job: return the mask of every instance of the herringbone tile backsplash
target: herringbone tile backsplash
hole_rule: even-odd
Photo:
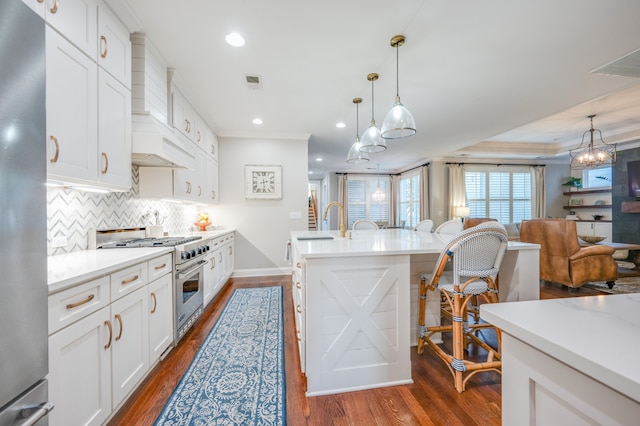
[[[63,188],[48,188],[47,197],[48,256],[88,249],[88,235],[95,229],[107,229],[149,225],[143,218],[146,213],[158,211],[160,220],[164,226],[164,231],[174,235],[191,231],[197,218],[197,207],[193,205],[178,204],[159,200],[139,199],[138,192],[138,169],[135,165],[132,170],[132,190],[128,192],[114,192],[106,194],[99,194]],[[67,236],[68,242],[65,247],[52,248],[52,239],[57,236]]]

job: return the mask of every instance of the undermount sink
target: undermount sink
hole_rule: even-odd
[[[304,236],[298,237],[296,238],[300,241],[309,240],[331,240],[335,238],[333,236],[325,235],[319,235],[317,236]]]

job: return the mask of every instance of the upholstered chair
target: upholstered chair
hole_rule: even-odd
[[[433,232],[434,223],[431,219],[426,219],[421,221],[414,227],[415,232],[416,231],[427,232]]]
[[[463,229],[468,229],[472,227],[476,226],[482,223],[490,221],[497,221],[496,219],[490,218],[466,218],[463,224]]]
[[[378,225],[373,221],[365,219],[361,219],[363,220],[358,220],[354,222],[353,226],[353,230],[375,230],[379,229]]]
[[[612,256],[614,251],[612,247],[601,245],[592,245],[581,248],[577,235],[576,224],[573,220],[559,219],[535,219],[533,220],[523,220],[520,229],[520,241],[538,244],[540,245],[540,279],[565,285],[571,288],[577,288],[588,282],[605,281],[611,288],[617,278],[617,265]]]

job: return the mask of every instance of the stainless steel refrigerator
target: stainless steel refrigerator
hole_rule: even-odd
[[[46,141],[45,102],[45,22],[20,0],[0,0],[0,426],[33,424],[42,425],[48,424],[46,415],[51,408],[47,398],[47,383],[44,377],[48,374],[47,319],[46,177],[45,146]]]

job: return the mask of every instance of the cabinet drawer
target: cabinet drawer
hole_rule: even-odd
[[[148,283],[148,263],[144,262],[117,272],[113,273],[110,278],[111,286],[111,300],[114,301],[134,291]]]
[[[48,334],[50,335],[64,327],[108,305],[110,301],[110,282],[109,277],[102,277],[52,295],[48,297]]]
[[[160,277],[172,271],[172,253],[167,254],[162,256],[151,260],[148,263],[148,281],[151,282]]]

